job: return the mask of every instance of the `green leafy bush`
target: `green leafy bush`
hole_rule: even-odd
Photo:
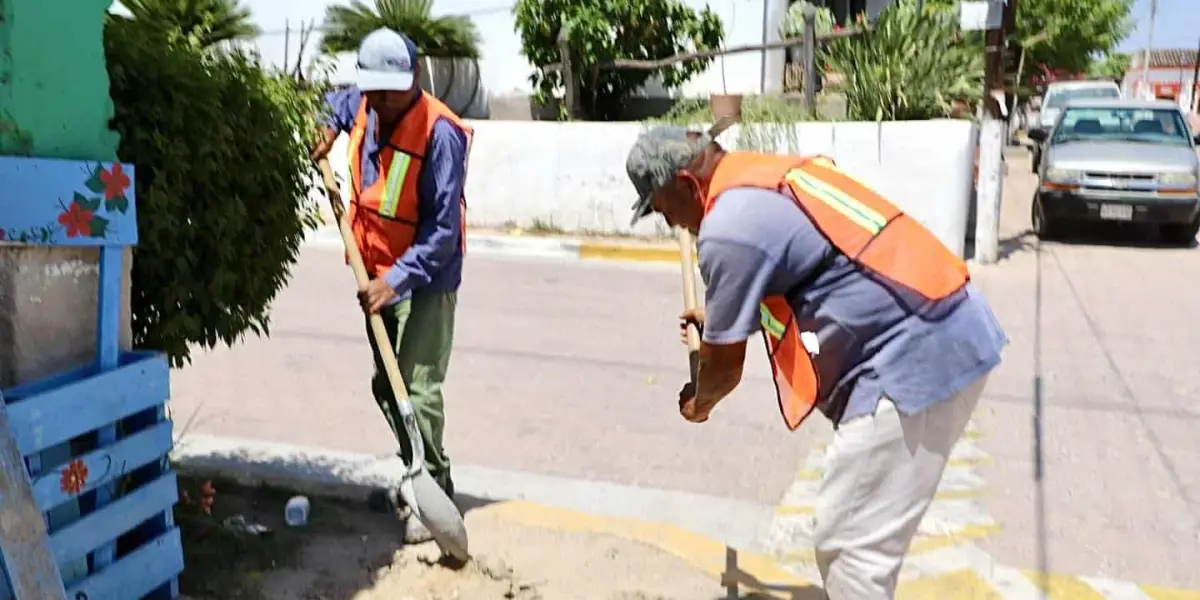
[[[560,62],[558,35],[564,25],[570,24],[569,49],[575,78],[579,87],[581,108],[589,119],[605,120],[619,118],[626,98],[646,83],[655,72],[661,75],[663,86],[669,89],[678,87],[703,70],[712,62],[712,58],[685,61],[656,71],[642,69],[597,69],[596,65],[618,59],[647,60],[667,58],[680,53],[709,50],[720,46],[725,35],[719,17],[707,7],[698,12],[677,0],[519,0],[514,9],[517,30],[522,42],[522,52],[536,70],[530,77],[540,102],[548,102],[563,85],[561,72],[544,70],[545,66]]]
[[[407,35],[424,55],[432,57],[480,58],[480,37],[473,21],[468,16],[432,16],[433,0],[375,0],[371,6],[362,0],[353,0],[349,6],[331,5],[326,8],[321,46],[323,53],[356,52],[362,40],[374,30],[385,27]]]
[[[321,104],[318,90],[303,88],[286,76],[264,72],[253,60],[238,52],[207,52],[185,36],[158,33],[135,21],[111,17],[105,29],[105,46],[115,111],[113,126],[121,135],[118,158],[136,166],[136,192],[140,241],[134,252],[132,309],[134,343],[166,352],[176,367],[188,362],[190,344],[210,348],[221,342],[232,345],[249,331],[260,334],[268,332],[269,305],[288,278],[306,229],[315,227],[317,212],[308,199],[312,170],[308,154]]]
[[[953,100],[976,101],[981,94],[983,74],[983,53],[961,39],[954,13],[943,11],[921,11],[914,0],[900,0],[882,13],[873,32],[830,42],[822,53],[827,72],[839,72],[845,79],[835,87],[846,96],[848,118],[852,120],[918,120],[951,116]]]

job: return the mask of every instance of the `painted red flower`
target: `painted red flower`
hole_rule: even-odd
[[[833,26],[833,30],[836,31],[841,31],[842,29],[843,28],[839,25],[836,24]]]
[[[59,215],[58,220],[59,224],[65,228],[69,238],[79,237],[80,235],[87,236],[91,234],[91,223],[93,216],[93,212],[82,207],[78,201],[74,201],[64,212]]]
[[[61,491],[73,496],[79,494],[85,486],[89,473],[87,467],[82,460],[77,459],[69,463],[65,469],[61,473],[60,487]]]
[[[99,177],[104,187],[104,196],[106,200],[110,200],[118,196],[122,196],[131,183],[131,179],[123,171],[121,163],[113,163],[111,171],[100,169]]]

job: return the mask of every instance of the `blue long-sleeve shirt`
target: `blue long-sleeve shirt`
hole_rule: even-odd
[[[397,302],[410,297],[413,290],[420,288],[443,292],[456,291],[460,285],[463,259],[461,234],[462,214],[460,206],[465,180],[466,138],[462,131],[445,119],[439,119],[434,125],[418,181],[418,223],[413,244],[382,277],[397,291]],[[349,132],[353,127],[363,96],[356,86],[330,92],[325,99],[331,109],[325,125],[338,131]],[[362,189],[371,186],[380,176],[380,143],[376,140],[377,117],[374,111],[370,111],[360,156]]]

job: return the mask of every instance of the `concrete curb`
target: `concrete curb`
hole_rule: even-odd
[[[599,260],[679,264],[678,247],[672,243],[661,244],[578,238],[496,234],[467,232],[467,253],[497,256],[542,258],[566,260]],[[304,244],[312,247],[341,248],[342,243],[338,231],[332,227],[322,227],[307,234]]]
[[[640,542],[676,556],[720,581],[738,580],[746,590],[766,591],[766,597],[778,597],[767,586],[805,586],[811,583],[783,569],[773,559],[754,550],[733,550],[737,547],[755,546],[770,524],[770,508],[722,498],[588,481],[575,481],[543,476],[465,466],[455,468],[460,495],[469,498],[464,504],[491,515],[529,526],[564,531],[604,534]],[[275,485],[311,495],[363,501],[371,488],[399,483],[400,461],[394,456],[379,457],[348,452],[189,433],[177,441],[171,457],[174,468],[182,474],[226,478],[250,485]],[[687,512],[692,514],[692,528],[671,523]]]

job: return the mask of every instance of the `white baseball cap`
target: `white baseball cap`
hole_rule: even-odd
[[[359,47],[357,58],[357,86],[364,91],[407,91],[413,88],[418,54],[415,44],[406,36],[387,28],[382,28],[374,31],[365,37]]]

